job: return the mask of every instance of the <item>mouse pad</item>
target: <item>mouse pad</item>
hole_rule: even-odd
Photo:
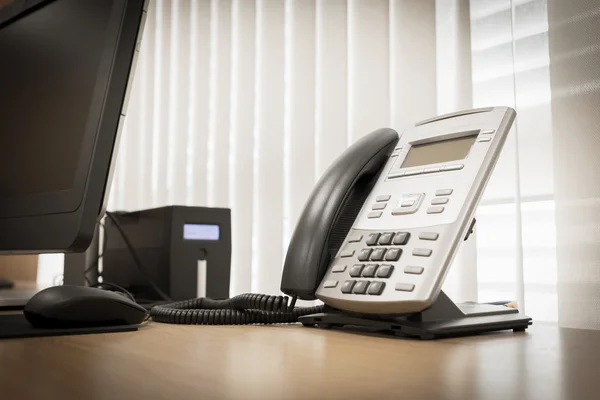
[[[134,331],[138,330],[139,325],[108,326],[102,327],[70,328],[35,328],[28,322],[23,314],[10,314],[6,315],[0,315],[0,339],[37,337],[74,335],[106,333]]]

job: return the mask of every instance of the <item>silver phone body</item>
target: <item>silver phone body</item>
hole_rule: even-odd
[[[334,308],[358,313],[401,314],[423,311],[436,300],[453,259],[471,226],[480,199],[497,161],[516,115],[514,109],[503,107],[469,110],[445,115],[421,122],[403,132],[394,152],[384,167],[345,240],[329,267],[316,292],[316,297]],[[373,240],[378,233],[377,243],[373,244]]]

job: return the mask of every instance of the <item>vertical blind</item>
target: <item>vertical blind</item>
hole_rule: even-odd
[[[553,198],[549,114],[548,46],[546,0],[177,0],[153,0],[150,6],[109,205],[109,210],[134,210],[173,204],[231,208],[233,251],[231,293],[254,292],[278,293],[282,266],[290,237],[304,203],[317,179],[345,148],[360,137],[380,127],[402,128],[431,116],[473,106],[506,105],[518,108],[518,119],[477,214],[476,235],[462,247],[443,289],[457,300],[518,300],[534,318],[552,320],[556,318],[556,264],[554,254]]]
[[[161,1],[151,2],[131,98],[130,110],[123,134],[109,210],[130,210],[176,204],[232,208],[232,294],[248,291],[278,293],[282,266],[289,239],[305,201],[316,181],[335,158],[352,142],[380,127],[399,127],[436,114],[435,1],[378,0],[368,1],[324,0],[283,1],[277,0]]]

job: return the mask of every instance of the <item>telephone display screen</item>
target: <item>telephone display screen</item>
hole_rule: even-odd
[[[413,167],[459,160],[464,159],[468,154],[471,147],[476,140],[477,134],[472,135],[416,145],[412,145],[401,167],[402,168]]]
[[[184,228],[183,235],[184,240],[209,240],[214,241],[219,240],[220,236],[220,226],[211,224],[184,224]]]

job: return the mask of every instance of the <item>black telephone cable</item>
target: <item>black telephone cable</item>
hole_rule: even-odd
[[[168,304],[154,306],[149,313],[153,321],[172,324],[203,325],[237,325],[260,324],[280,324],[297,322],[300,316],[324,312],[324,306],[302,307],[295,307],[296,298],[292,298],[292,303],[288,305],[289,297],[260,294],[242,294],[228,299],[218,300],[207,298],[200,298],[176,302]]]

